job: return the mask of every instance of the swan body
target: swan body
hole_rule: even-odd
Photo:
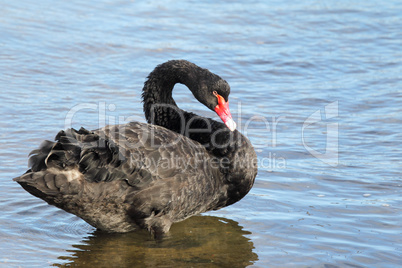
[[[129,232],[140,228],[147,229],[158,238],[169,231],[171,224],[203,212],[217,209],[233,204],[245,196],[251,188],[257,173],[256,154],[248,139],[234,129],[235,125],[228,108],[228,97],[230,89],[226,81],[207,70],[187,61],[181,60],[173,60],[157,66],[144,85],[143,94],[144,110],[148,123],[131,122],[123,125],[110,125],[93,131],[68,129],[57,134],[55,142],[44,141],[38,149],[31,152],[29,162],[30,169],[23,175],[14,179],[27,191],[53,205],[78,216],[96,228],[110,232]],[[225,124],[184,111],[178,108],[172,97],[172,91],[175,83],[183,83],[191,90],[195,98],[212,110],[216,111]]]

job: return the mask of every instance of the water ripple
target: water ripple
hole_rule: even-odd
[[[401,174],[402,136],[400,132],[402,106],[401,7],[398,1],[353,3],[340,1],[314,2],[253,1],[247,4],[223,2],[130,2],[102,1],[34,2],[4,2],[0,11],[0,94],[1,104],[0,135],[0,266],[43,266],[107,262],[106,257],[123,266],[130,262],[130,254],[135,250],[145,258],[139,260],[150,265],[161,262],[166,254],[173,254],[178,264],[200,265],[212,259],[220,264],[234,253],[240,254],[233,245],[244,245],[244,265],[253,264],[258,267],[308,266],[315,267],[364,267],[371,266],[394,267],[400,263]],[[164,249],[156,249],[145,233],[110,236],[100,234],[82,220],[48,205],[28,194],[10,179],[26,172],[27,154],[38,146],[43,139],[52,139],[59,130],[64,128],[66,115],[70,109],[81,103],[113,105],[117,108],[106,113],[110,118],[131,118],[144,122],[140,94],[145,78],[155,65],[172,58],[185,58],[221,75],[232,86],[231,108],[240,128],[254,144],[259,158],[259,172],[254,189],[240,203],[207,215],[222,216],[220,220],[208,218],[180,223],[170,243],[166,243]],[[211,117],[212,113],[199,105],[182,86],[175,88],[175,97],[180,107]],[[338,137],[338,157],[336,166],[320,157],[326,152],[327,138],[331,124],[336,124]],[[99,111],[87,109],[75,114],[73,127],[99,128]],[[222,234],[227,238],[219,255],[212,257]],[[328,115],[327,105],[337,103],[336,118]],[[197,238],[184,235],[179,234],[191,229]],[[304,127],[308,118],[318,119],[314,124]]]

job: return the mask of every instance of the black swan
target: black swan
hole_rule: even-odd
[[[136,122],[120,125],[110,125],[93,131],[69,129],[58,133],[54,142],[44,140],[39,149],[30,152],[29,165],[30,169],[23,175],[14,179],[31,194],[44,200],[50,204],[76,215],[98,229],[110,232],[128,232],[140,228],[147,229],[157,238],[168,232],[172,223],[180,221],[199,213],[219,209],[237,202],[247,194],[253,185],[257,173],[256,154],[249,140],[235,129],[236,125],[231,116],[228,105],[228,99],[230,88],[227,82],[211,72],[185,60],[171,60],[156,67],[150,74],[144,85],[142,94],[145,116],[149,124]],[[187,86],[197,100],[218,114],[225,124],[184,111],[178,108],[172,97],[172,89],[177,82]]]

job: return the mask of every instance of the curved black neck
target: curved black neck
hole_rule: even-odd
[[[177,124],[173,124],[180,120],[181,114],[179,114],[178,108],[172,96],[172,91],[176,83],[180,83],[185,84],[192,92],[194,89],[194,84],[191,83],[189,71],[196,68],[189,63],[183,66],[182,62],[170,61],[169,62],[159,65],[150,74],[147,81],[145,82],[142,95],[143,99],[145,116],[148,122],[154,124],[166,127],[177,132]]]
[[[222,148],[223,142],[227,143],[231,134],[229,129],[222,123],[213,120],[209,118],[202,117],[195,114],[187,112],[178,108],[172,96],[172,91],[176,83],[181,83],[187,86],[194,94],[201,79],[200,76],[205,75],[208,71],[199,67],[192,63],[185,61],[170,61],[156,67],[154,71],[150,73],[147,80],[144,85],[142,96],[143,98],[145,117],[149,123],[162,126],[197,141],[215,154],[222,155],[227,149]]]

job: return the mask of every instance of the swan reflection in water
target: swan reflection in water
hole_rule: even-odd
[[[168,235],[160,241],[155,241],[144,229],[129,233],[115,234],[96,231],[78,245],[73,245],[74,250],[69,251],[71,255],[58,257],[62,262],[53,265],[60,267],[69,267],[73,266],[82,267],[90,265],[94,267],[188,267],[200,266],[217,267],[245,267],[252,264],[259,259],[257,254],[253,252],[254,247],[252,241],[246,236],[252,233],[244,230],[236,221],[223,218],[210,216],[195,216],[184,221],[173,225]]]

